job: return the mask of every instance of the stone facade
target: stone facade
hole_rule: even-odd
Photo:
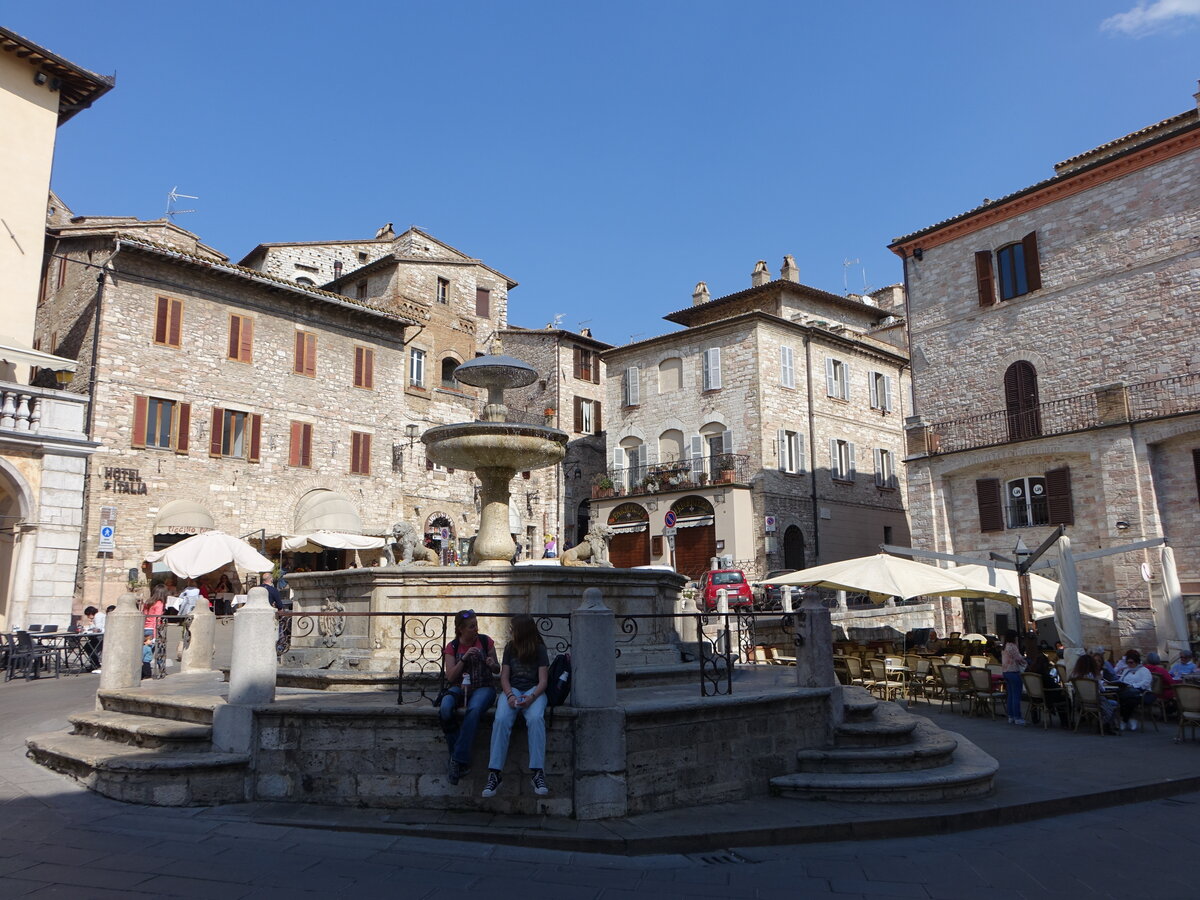
[[[776,568],[795,568],[876,552],[880,542],[907,540],[904,488],[898,469],[903,441],[902,423],[908,394],[907,357],[897,348],[866,333],[894,313],[891,308],[833,295],[781,278],[724,299],[707,300],[707,289],[696,291],[701,301],[666,318],[689,326],[681,331],[607,351],[603,357],[608,366],[607,439],[610,469],[619,496],[595,501],[596,516],[628,528],[629,502],[644,508],[653,563],[670,563],[669,541],[659,544],[668,510],[685,519],[684,527],[708,528],[711,521],[716,552],[756,576]],[[895,477],[876,484],[877,451],[885,451]],[[680,541],[695,545],[702,532],[676,533],[677,555]],[[690,547],[689,567],[707,562]],[[671,469],[670,480],[653,477],[665,466]],[[630,379],[638,381],[636,399],[629,396]],[[850,470],[837,472],[838,454]],[[728,480],[721,470],[726,464],[735,471]],[[711,377],[719,364],[719,388]],[[870,389],[877,377],[883,392]]]
[[[1056,178],[898,240],[891,247],[904,259],[909,295],[916,415],[909,428],[909,493],[915,546],[985,557],[990,550],[1010,555],[1019,536],[1032,548],[1046,537],[1061,511],[1030,512],[1012,492],[1053,470],[1069,469],[1067,530],[1076,548],[1094,550],[1164,536],[1171,540],[1194,627],[1200,606],[1200,515],[1197,511],[1195,453],[1200,446],[1200,369],[1194,313],[1200,286],[1200,114],[1193,110],[1061,165]],[[1149,549],[1079,562],[1079,589],[1118,607],[1116,642],[1146,650],[1166,645],[1153,611],[1163,592],[1157,552]],[[981,514],[979,497],[993,478],[1004,490],[999,524]],[[1019,279],[1006,300],[1003,265],[1015,247],[1022,247]],[[1151,581],[1142,579],[1141,563],[1149,564]]]

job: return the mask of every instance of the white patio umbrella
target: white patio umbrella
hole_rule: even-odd
[[[768,580],[762,584],[799,585],[866,593],[881,597],[897,597],[908,599],[918,596],[943,595],[973,597],[996,596],[1007,599],[1011,595],[1005,589],[956,574],[956,570],[943,569],[911,560],[886,554],[850,559],[801,570]]]
[[[152,563],[161,561],[169,567],[174,574],[181,577],[193,578],[210,573],[232,563],[242,570],[259,573],[271,571],[274,567],[274,562],[261,554],[245,541],[220,531],[206,531],[184,540],[165,549],[148,554],[145,559]]]
[[[1007,594],[1016,596],[1014,602],[1019,602],[1019,586],[1017,573],[1013,570],[999,568],[983,564],[958,565],[953,571],[976,581],[1003,588]],[[1034,619],[1049,618],[1054,615],[1059,587],[1058,582],[1030,572],[1029,577]],[[1112,607],[1080,591],[1078,595],[1080,614],[1113,621],[1115,613]]]
[[[307,534],[282,536],[282,549],[291,552],[314,552],[323,548],[346,549],[358,551],[383,548],[386,542],[383,537],[372,537],[356,534],[324,530],[321,530]]]

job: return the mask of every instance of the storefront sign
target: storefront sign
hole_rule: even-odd
[[[119,493],[144,495],[148,493],[147,486],[140,476],[140,470],[110,467],[105,467],[104,472],[104,490]]]

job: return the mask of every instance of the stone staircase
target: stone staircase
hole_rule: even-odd
[[[249,763],[248,755],[216,752],[211,745],[213,708],[220,698],[169,697],[136,691],[102,691],[97,694],[103,709],[71,715],[72,732],[36,735],[27,739],[27,755],[39,764],[73,778],[96,792],[122,801],[159,806],[195,806],[244,801]]]
[[[774,795],[817,800],[870,803],[949,801],[990,795],[998,762],[961,736],[944,730],[925,719],[908,713],[897,703],[879,701],[862,688],[844,687],[844,721],[835,731],[834,747],[800,751],[797,755],[799,772],[771,778],[771,790]]]

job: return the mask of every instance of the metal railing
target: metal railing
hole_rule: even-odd
[[[746,483],[750,476],[749,456],[745,454],[724,453],[681,460],[662,461],[635,466],[613,467],[593,479],[593,493],[594,497],[646,495],[663,491],[688,490],[711,484],[734,483]]]
[[[1134,421],[1200,411],[1200,373],[1189,373],[1131,385],[1126,388],[1129,405],[1130,419]]]

